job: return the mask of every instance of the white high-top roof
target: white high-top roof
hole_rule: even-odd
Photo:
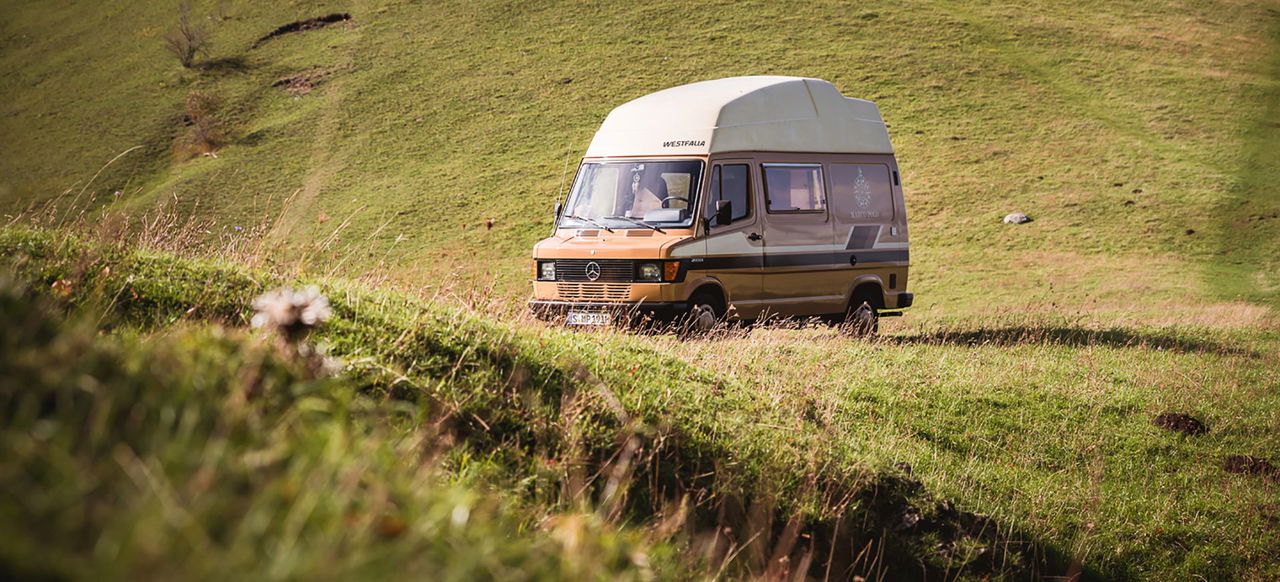
[[[681,155],[744,151],[893,154],[893,150],[883,121],[875,104],[869,101],[844,97],[833,84],[819,79],[777,76],[749,76],[706,81],[671,88],[644,96],[617,107],[605,119],[586,152],[586,157]]]

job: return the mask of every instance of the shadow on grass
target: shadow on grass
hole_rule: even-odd
[[[1280,219],[1280,141],[1280,83],[1260,83],[1254,88],[1240,90],[1241,111],[1248,111],[1255,117],[1241,121],[1236,159],[1238,164],[1227,180],[1227,191],[1210,210],[1218,222],[1215,237],[1218,253],[1204,265],[1204,277],[1222,299],[1247,301],[1280,307],[1280,296],[1271,289],[1280,278]],[[1267,7],[1264,16],[1269,30],[1268,49],[1269,58],[1258,60],[1250,72],[1267,79],[1276,79],[1280,74],[1280,10]]]
[[[900,336],[885,336],[883,341],[905,345],[917,344],[932,345],[1007,346],[1031,345],[1096,346],[1166,350],[1189,353],[1214,353],[1228,355],[1258,356],[1254,351],[1213,341],[1183,337],[1170,333],[1142,332],[1120,328],[1102,329],[1091,329],[1076,327],[1020,325],[964,330],[945,330]]]
[[[198,63],[195,66],[201,70],[212,73],[223,73],[234,72],[238,73],[247,71],[250,67],[246,58],[242,56],[232,56],[206,60]]]

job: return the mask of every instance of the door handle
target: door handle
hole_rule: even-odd
[[[857,262],[857,260],[856,255],[850,255],[849,260],[851,266],[856,266]]]
[[[760,234],[753,232],[747,236],[748,240],[753,241],[758,241],[762,239],[763,238]]]

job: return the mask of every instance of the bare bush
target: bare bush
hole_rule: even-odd
[[[207,29],[197,23],[193,24],[191,18],[191,3],[183,1],[179,7],[179,23],[177,28],[164,36],[167,49],[176,56],[184,68],[191,68],[197,56],[207,53],[209,46],[209,33]]]

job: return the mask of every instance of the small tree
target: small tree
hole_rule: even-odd
[[[209,45],[209,35],[207,29],[197,24],[192,24],[190,16],[191,7],[189,2],[184,1],[179,6],[179,23],[177,29],[172,31],[165,35],[166,48],[176,56],[184,68],[189,68],[194,64],[196,57],[207,52]]]

